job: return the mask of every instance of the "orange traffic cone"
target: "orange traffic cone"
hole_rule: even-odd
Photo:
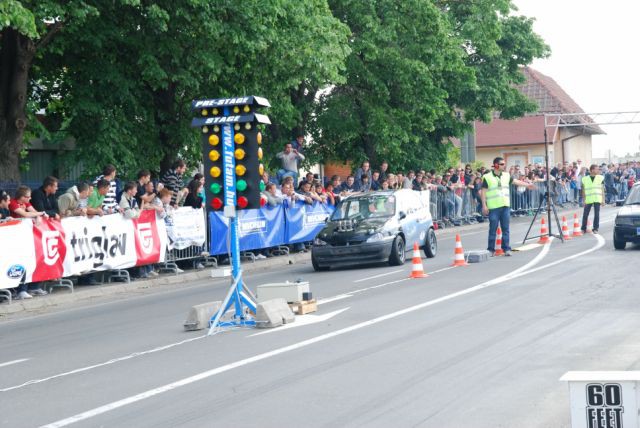
[[[586,232],[588,233],[592,233],[591,220],[588,219],[587,223],[587,227]]]
[[[453,266],[466,266],[467,264],[464,257],[464,251],[461,242],[461,238],[459,234],[456,234],[455,248],[454,253],[454,261],[452,265]]]
[[[409,278],[424,278],[428,276],[424,271],[418,243],[416,242],[413,247],[412,270]]]
[[[540,238],[538,242],[540,244],[545,244],[549,242],[548,230],[546,224],[545,218],[543,216],[541,219],[541,227]]]
[[[579,237],[583,235],[581,230],[579,221],[576,213],[574,213],[574,222],[573,233],[573,237]]]
[[[502,256],[505,254],[504,251],[501,246],[502,246],[502,231],[500,227],[501,226],[498,226],[496,234],[496,239],[494,256]]]
[[[569,231],[567,221],[565,216],[563,216],[562,219],[562,232],[563,238],[564,240],[568,240],[572,239],[569,233]]]

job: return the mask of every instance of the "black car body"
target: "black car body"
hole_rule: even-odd
[[[615,249],[624,249],[627,242],[640,243],[640,182],[633,186],[624,202],[616,217],[613,237]]]
[[[391,265],[399,265],[405,263],[406,253],[416,241],[424,250],[428,257],[434,257],[437,251],[437,244],[429,207],[429,192],[420,192],[406,190],[371,192],[352,195],[341,201],[323,229],[318,234],[314,240],[312,251],[312,263],[315,270],[324,270],[335,267],[388,261]]]

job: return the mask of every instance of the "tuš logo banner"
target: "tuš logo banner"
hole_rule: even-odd
[[[60,278],[64,275],[64,261],[67,251],[65,241],[65,235],[64,230],[60,221],[49,219],[41,219],[41,221],[33,224],[33,235],[36,260],[36,267],[33,272],[31,280],[34,282]]]

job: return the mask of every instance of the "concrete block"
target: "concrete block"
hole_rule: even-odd
[[[276,327],[296,321],[295,320],[295,316],[284,298],[277,298],[262,302],[257,305],[256,322],[256,327],[261,328],[271,328]]]
[[[267,300],[282,298],[291,303],[298,302],[303,300],[303,293],[309,293],[310,289],[309,282],[305,281],[299,281],[291,283],[287,281],[283,283],[273,283],[258,285],[256,288],[257,298],[258,302],[269,301]]]
[[[220,278],[231,277],[232,273],[232,272],[231,268],[226,268],[222,268],[212,269],[210,272],[210,277],[213,278]]]
[[[490,252],[487,250],[476,250],[474,251],[470,251],[465,253],[465,259],[466,259],[468,263],[479,263],[488,261],[490,256]]]
[[[221,301],[213,301],[215,302],[210,302],[193,306],[190,310],[186,319],[184,322],[184,327],[186,331],[193,331],[208,328],[208,324],[210,320],[220,308],[222,303]]]

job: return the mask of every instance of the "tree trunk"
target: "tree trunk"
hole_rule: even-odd
[[[2,30],[0,41],[0,151],[0,181],[9,181],[16,182],[20,181],[19,159],[23,144],[24,133],[27,123],[25,112],[28,88],[28,74],[35,54],[35,45],[32,40],[12,29],[7,27]]]

